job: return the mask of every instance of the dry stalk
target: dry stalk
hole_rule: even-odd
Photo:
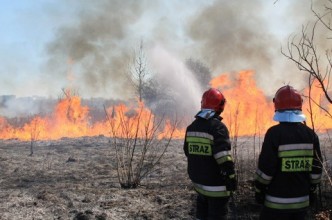
[[[32,119],[31,123],[30,132],[30,155],[31,157],[34,153],[34,146],[36,142],[38,139],[40,132],[39,126],[39,122],[38,117],[33,119]]]

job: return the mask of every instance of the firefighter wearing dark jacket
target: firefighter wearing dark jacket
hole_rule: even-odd
[[[314,131],[305,124],[305,116],[302,112],[302,96],[292,87],[288,85],[280,88],[276,93],[274,98],[275,114],[273,119],[280,123],[268,129],[265,136],[259,158],[255,181],[255,196],[258,203],[264,204],[259,218],[271,220],[276,219],[289,219],[293,220],[306,218],[306,210],[310,204],[310,198],[314,193],[320,181],[322,171],[320,145],[318,137]]]
[[[197,113],[193,122],[187,127],[184,144],[184,150],[188,163],[188,173],[190,178],[197,193],[196,218],[201,220],[206,219],[225,219],[228,211],[227,205],[232,191],[236,189],[236,183],[234,165],[231,154],[231,146],[228,129],[222,121],[220,115],[224,108],[226,101],[223,95],[219,90],[212,88],[204,92],[201,102],[201,110]]]

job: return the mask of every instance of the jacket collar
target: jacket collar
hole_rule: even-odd
[[[195,116],[195,118],[199,117],[207,120],[214,117],[220,119],[218,120],[222,120],[222,117],[215,112],[214,110],[210,109],[201,109]]]
[[[286,110],[284,111],[276,111],[273,118],[274,121],[283,122],[302,122],[306,120],[306,116],[301,112],[303,111],[295,110]]]

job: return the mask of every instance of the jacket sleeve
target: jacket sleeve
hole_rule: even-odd
[[[273,142],[272,136],[270,131],[268,130],[265,136],[262,147],[261,152],[259,156],[258,165],[255,175],[255,189],[256,193],[265,193],[267,187],[270,183],[278,167],[278,155],[277,148]]]
[[[216,127],[213,133],[214,138],[213,149],[213,155],[221,170],[221,173],[224,173],[232,178],[236,177],[235,176],[234,164],[233,159],[231,155],[231,144],[229,136],[229,132],[226,126],[222,123],[217,126]]]
[[[314,156],[313,161],[312,170],[310,174],[310,181],[312,185],[315,185],[320,183],[322,174],[322,157],[321,153],[319,140],[317,135],[315,133],[314,138]]]

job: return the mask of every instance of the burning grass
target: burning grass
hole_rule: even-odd
[[[0,116],[0,139],[39,140],[55,140],[64,137],[78,138],[84,136],[89,136],[91,137],[101,135],[110,136],[114,136],[109,120],[111,117],[114,128],[120,126],[121,124],[132,125],[133,130],[127,130],[120,136],[126,138],[132,132],[136,133],[137,129],[134,127],[139,123],[137,120],[139,114],[139,121],[144,122],[149,122],[152,118],[163,117],[161,113],[152,112],[152,110],[142,102],[134,103],[120,103],[104,107],[105,112],[99,112],[98,116],[100,120],[96,120],[90,115],[95,109],[91,106],[82,105],[81,97],[73,94],[69,91],[64,91],[65,96],[60,98],[52,110],[46,115],[42,112],[37,115],[21,118],[23,124],[18,126],[11,122],[8,118]],[[248,70],[236,73],[228,74],[222,74],[212,79],[210,83],[211,87],[220,88],[227,100],[226,110],[223,114],[224,121],[228,126],[233,136],[244,136],[263,135],[266,130],[275,123],[271,120],[273,113],[273,103],[271,97],[267,97],[264,93],[256,84],[254,79],[255,72]],[[322,131],[332,128],[332,121],[330,115],[325,113],[332,111],[332,107],[322,100],[322,93],[317,86],[313,86],[310,92],[312,101],[318,105],[309,105],[308,98],[304,99],[303,108],[304,113],[310,116],[307,120],[308,125],[312,125],[311,120],[313,120],[317,131]],[[172,138],[184,138],[185,126],[178,126],[173,132]],[[172,130],[172,118],[165,118],[162,133],[166,133]],[[177,115],[183,121],[191,121],[195,112],[184,112],[185,115]],[[144,133],[146,128],[142,122],[142,127],[138,127],[139,134]],[[308,97],[308,88],[302,90],[304,97]],[[179,103],[173,103],[174,110]],[[324,107],[326,111],[323,110],[319,107]],[[151,127],[156,126],[151,124]]]

